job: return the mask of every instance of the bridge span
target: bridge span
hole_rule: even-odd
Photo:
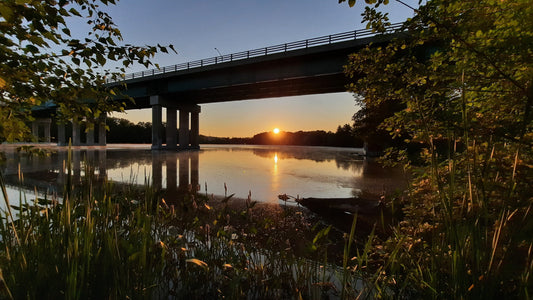
[[[328,93],[343,92],[348,81],[343,72],[343,66],[347,64],[348,54],[354,53],[370,44],[378,45],[387,43],[404,33],[395,32],[401,26],[397,24],[390,27],[386,34],[377,34],[368,29],[347,32],[220,56],[125,75],[121,78],[107,81],[107,85],[119,87],[124,94],[135,99],[134,103],[128,102],[126,109],[152,108],[152,149],[198,149],[199,123],[200,104],[254,99]],[[166,145],[163,145],[162,128],[162,110],[164,106],[167,112]],[[73,133],[74,144],[79,141],[79,133]],[[105,144],[105,137],[100,131],[99,142]],[[58,143],[64,143],[61,139],[64,133],[58,132]],[[88,132],[93,137],[87,137],[87,141],[94,141],[94,132]],[[177,140],[179,132],[179,147]],[[179,125],[177,111],[179,111]]]

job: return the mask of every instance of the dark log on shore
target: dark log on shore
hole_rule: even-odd
[[[380,213],[385,208],[385,204],[381,200],[377,199],[349,198],[303,198],[295,200],[296,202],[312,211],[319,213],[324,213],[326,212],[335,213],[333,212],[366,215],[375,215]]]

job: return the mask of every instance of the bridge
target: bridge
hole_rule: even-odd
[[[369,29],[357,30],[331,35],[214,57],[125,75],[121,78],[106,81],[108,86],[122,88],[122,93],[134,99],[134,103],[128,102],[126,109],[152,108],[152,149],[198,149],[200,104],[277,97],[341,92],[346,91],[345,87],[348,81],[343,72],[343,66],[347,64],[348,54],[354,53],[370,44],[378,45],[387,43],[403,34],[396,32],[402,24],[394,24],[384,33],[376,33]],[[166,145],[163,145],[162,125],[162,110],[164,106],[167,112]],[[99,125],[99,143],[105,145],[105,119]],[[79,126],[73,123],[73,145],[79,144]],[[58,144],[65,144],[64,128],[58,128]],[[94,132],[88,132],[87,143],[94,143]],[[177,117],[179,112],[179,127]],[[179,133],[179,146],[177,139]]]

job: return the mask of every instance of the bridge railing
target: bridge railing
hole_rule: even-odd
[[[237,60],[241,60],[256,57],[265,56],[270,54],[281,53],[294,50],[303,49],[316,46],[324,45],[353,40],[366,37],[375,36],[382,33],[375,32],[371,29],[362,29],[351,31],[330,35],[282,44],[251,50],[218,56],[169,66],[162,67],[134,73],[125,74],[116,79],[110,78],[106,80],[107,84],[131,79],[148,77],[161,74],[213,65]],[[402,23],[396,23],[388,27],[386,33],[391,33],[401,28]]]

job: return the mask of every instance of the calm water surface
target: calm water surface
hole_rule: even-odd
[[[178,196],[180,190],[199,186],[202,193],[212,194],[224,196],[226,184],[228,194],[234,194],[238,198],[246,198],[251,191],[252,200],[273,203],[278,203],[278,194],[305,197],[349,197],[364,192],[379,194],[383,192],[390,192],[404,185],[404,176],[401,170],[382,167],[374,161],[364,159],[359,155],[362,149],[348,148],[277,146],[202,145],[202,150],[177,152],[161,151],[149,151],[149,145],[110,145],[106,147],[92,147],[73,150],[71,161],[75,180],[81,181],[85,173],[85,162],[93,166],[91,172],[94,176],[107,178],[118,183],[144,184],[146,180],[155,186],[167,189],[167,197]],[[11,194],[17,201],[21,186],[18,175],[19,165],[24,177],[22,188],[32,195],[35,186],[40,193],[52,193],[60,191],[65,179],[67,152],[66,148],[52,148],[53,154],[47,157],[31,157],[17,154],[12,147],[4,147],[0,149],[6,153],[7,163],[1,166]]]

